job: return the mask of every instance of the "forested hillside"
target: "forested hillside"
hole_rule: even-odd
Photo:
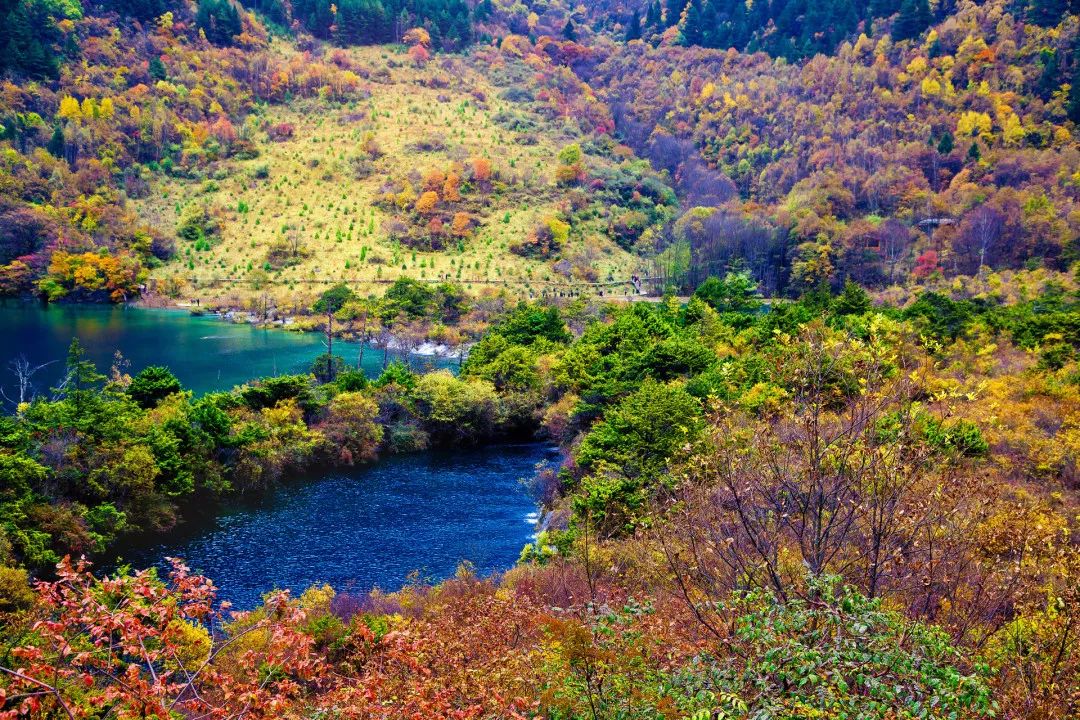
[[[1000,4],[966,5],[928,33],[909,43],[863,35],[840,46],[834,56],[819,56],[800,65],[782,64],[761,53],[750,55],[632,43],[613,48],[588,76],[613,107],[619,130],[634,149],[677,172],[679,159],[701,156],[722,176],[693,181],[687,195],[700,183],[722,184],[727,203],[689,212],[673,225],[669,243],[690,245],[697,268],[722,268],[735,257],[744,259],[773,290],[809,288],[823,282],[836,286],[844,277],[879,286],[942,275],[974,275],[982,268],[1020,267],[1028,262],[1066,270],[1075,259],[1077,158],[1072,119],[1076,106],[1067,89],[1073,67],[1074,19],[1048,30],[1003,12]]]
[[[139,296],[199,297],[235,308],[262,294],[286,312],[302,309],[321,283],[341,280],[373,288],[401,277],[464,283],[472,293],[494,286],[526,297],[594,291],[690,290],[707,275],[746,266],[770,295],[791,295],[853,279],[873,287],[940,284],[937,279],[1037,266],[1066,271],[1076,258],[1076,124],[1077,20],[1066,4],[986,2],[891,8],[872,3],[758,3],[750,7],[714,2],[589,5],[428,2],[245,6],[214,0],[192,4],[134,3],[94,6],[23,0],[4,8],[4,155],[0,285],[6,294],[121,301]],[[358,51],[351,43],[404,43]],[[836,33],[811,33],[817,18]]]
[[[181,304],[324,333],[326,351],[302,370],[196,396],[165,366],[98,368],[73,341],[57,388],[35,388],[32,365],[15,363],[20,385],[0,423],[0,718],[248,718],[629,720],[811,718],[1058,720],[1080,716],[1080,17],[1070,0],[888,1],[566,0],[114,0],[0,0],[0,296],[59,302]],[[434,586],[412,575],[398,592],[323,586],[268,594],[248,613],[218,602],[215,583],[175,560],[172,573],[117,567],[104,576],[89,564],[132,538],[163,537],[239,498],[254,499],[286,482],[399,454],[525,440],[548,442],[562,462],[531,479],[544,518],[516,566],[483,579],[468,565]],[[453,355],[453,369],[415,373],[414,352],[436,346]],[[362,371],[369,347],[381,355],[377,378]],[[289,537],[289,550],[306,564],[304,537]]]

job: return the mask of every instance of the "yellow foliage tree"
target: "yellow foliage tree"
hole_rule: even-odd
[[[1006,145],[1019,145],[1026,138],[1026,133],[1018,116],[1014,113],[1010,113],[1005,116],[1003,123],[1003,138]]]
[[[445,183],[446,177],[442,170],[435,168],[431,168],[425,175],[423,179],[423,185],[426,190],[436,190]]]
[[[957,123],[956,135],[961,136],[966,136],[970,137],[978,135],[989,135],[992,127],[992,121],[990,117],[987,113],[975,111],[967,111],[962,114]]]
[[[426,29],[420,27],[416,27],[407,31],[402,38],[403,43],[411,45],[418,45],[426,47],[430,46],[431,42],[430,35]]]
[[[443,197],[448,202],[457,202],[461,200],[460,189],[460,175],[454,172],[450,172],[447,176],[443,185]]]
[[[403,209],[414,202],[416,198],[416,194],[415,191],[410,183],[406,182],[401,192],[398,193],[394,198],[394,202],[398,207]]]
[[[57,113],[59,117],[70,120],[78,120],[82,117],[79,101],[70,96],[66,96],[61,99],[59,109]]]
[[[471,225],[471,218],[466,212],[459,212],[454,215],[451,230],[454,235],[461,237],[468,235]]]

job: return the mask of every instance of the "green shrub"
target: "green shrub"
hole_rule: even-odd
[[[365,373],[361,370],[341,370],[337,375],[334,384],[343,392],[354,392],[366,389],[369,385],[369,381]]]
[[[923,421],[923,432],[928,442],[942,451],[959,455],[965,457],[980,457],[986,455],[989,450],[989,445],[976,424],[970,421],[962,419],[951,422],[945,422],[932,418]]]
[[[156,406],[159,401],[170,395],[182,391],[181,383],[169,369],[161,366],[149,366],[138,373],[127,388],[127,394],[144,409]]]

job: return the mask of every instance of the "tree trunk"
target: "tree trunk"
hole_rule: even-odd
[[[366,341],[367,335],[367,320],[365,319],[359,338],[359,347],[357,363],[357,370],[363,370],[362,365]]]
[[[332,347],[332,337],[333,333],[332,322],[332,313],[328,313],[327,336],[327,346],[328,350],[327,354],[328,360],[327,374],[332,382],[334,379],[334,371]]]

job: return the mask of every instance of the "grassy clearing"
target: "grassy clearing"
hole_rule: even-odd
[[[261,153],[254,159],[229,161],[204,180],[170,179],[137,205],[141,214],[170,232],[194,209],[206,206],[220,223],[220,238],[211,242],[178,241],[178,257],[152,273],[155,279],[181,285],[179,297],[198,297],[204,301],[241,304],[255,295],[269,295],[280,308],[302,304],[333,282],[346,281],[362,293],[381,292],[378,286],[402,276],[426,280],[455,280],[473,292],[505,286],[513,294],[527,296],[574,283],[553,270],[552,263],[511,254],[508,246],[524,237],[544,217],[554,214],[563,194],[552,180],[560,147],[578,139],[572,130],[540,117],[521,105],[498,97],[504,88],[495,87],[469,57],[439,57],[420,69],[391,47],[370,47],[348,50],[350,61],[367,73],[370,96],[344,105],[314,100],[264,110],[248,132]],[[513,192],[493,192],[474,213],[475,227],[470,236],[436,252],[415,251],[390,238],[383,225],[391,215],[375,204],[386,181],[420,176],[432,168],[467,162],[476,156],[488,159],[497,174],[511,181]],[[607,239],[597,227],[576,229],[563,253],[585,253],[599,281],[627,280],[640,261]],[[370,136],[383,152],[359,177],[353,162]],[[291,138],[274,141],[265,128],[286,124],[295,128]],[[506,114],[524,118],[534,130],[527,132],[506,128]],[[289,257],[286,263],[268,263],[268,255],[275,248]]]

